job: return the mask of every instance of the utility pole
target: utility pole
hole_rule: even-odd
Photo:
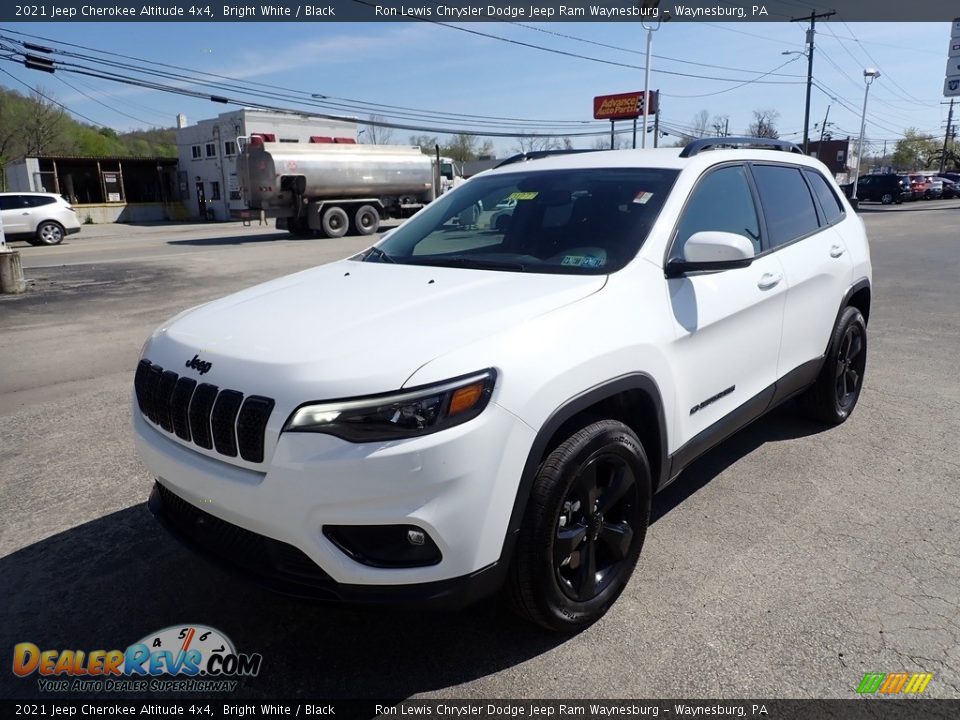
[[[654,148],[658,147],[659,132],[660,118],[660,112],[659,101],[655,115],[653,133],[654,133],[653,144]],[[659,100],[659,91],[657,91],[658,98]]]
[[[807,34],[807,40],[808,50],[807,54],[808,60],[808,70],[806,91],[803,144],[803,150],[804,154],[808,154],[809,142],[809,123],[811,96],[813,64],[814,50],[815,24],[817,19],[822,18],[828,18],[836,14],[834,11],[817,14],[814,10],[807,19],[807,17],[790,19],[793,21],[804,21],[809,20],[810,24]]]
[[[942,175],[945,171],[948,143],[952,133],[952,123],[954,104],[954,100],[951,98],[944,143],[940,166],[940,172]]]
[[[816,154],[815,155],[818,160],[819,158],[819,154],[822,148],[822,145],[824,141],[825,133],[830,110],[831,106],[829,104],[825,114],[823,123],[821,129],[820,138]]]

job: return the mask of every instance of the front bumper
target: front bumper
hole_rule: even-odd
[[[291,545],[248,531],[219,519],[188,503],[157,482],[148,501],[150,511],[172,535],[190,549],[226,569],[253,579],[266,588],[285,595],[323,602],[374,605],[408,606],[420,608],[451,609],[462,608],[494,593],[502,584],[506,566],[498,562],[474,573],[449,580],[398,586],[380,586],[337,583],[307,556]]]
[[[533,430],[493,402],[478,417],[462,425],[422,437],[387,443],[352,444],[331,436],[311,433],[282,433],[262,473],[197,453],[147,422],[134,405],[134,431],[139,454],[158,482],[149,502],[155,515],[181,538],[232,566],[243,568],[277,590],[296,595],[351,602],[404,602],[405,597],[419,603],[459,604],[495,587],[505,569],[500,558],[522,471],[534,436]],[[412,525],[425,531],[438,547],[442,560],[428,566],[396,568],[375,567],[355,560],[323,534],[324,526]]]

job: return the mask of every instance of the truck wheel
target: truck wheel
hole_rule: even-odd
[[[354,227],[357,234],[365,236],[375,234],[379,228],[380,217],[379,213],[375,207],[370,205],[364,205],[357,210],[354,216]]]
[[[323,231],[328,237],[335,238],[343,237],[347,232],[349,225],[349,220],[346,212],[340,206],[334,206],[329,208],[324,212],[321,223]]]
[[[288,232],[295,237],[309,237],[312,233],[305,218],[288,219]]]
[[[507,588],[515,610],[531,621],[558,632],[576,632],[599,619],[620,595],[631,576],[640,553],[650,515],[652,482],[650,468],[643,446],[630,428],[618,421],[604,420],[592,423],[569,437],[546,457],[538,472],[522,523]]]

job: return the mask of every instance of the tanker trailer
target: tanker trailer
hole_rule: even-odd
[[[264,142],[255,136],[249,140],[239,138],[241,148],[237,161],[237,177],[247,206],[277,220],[277,227],[297,236],[307,236],[316,232],[327,237],[341,237],[351,230],[356,234],[369,235],[377,233],[381,219],[408,216],[435,198],[432,159],[413,146],[364,145],[343,143],[313,143],[305,144]]]

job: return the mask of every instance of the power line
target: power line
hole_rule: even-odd
[[[721,90],[708,93],[698,94],[674,94],[662,93],[665,97],[682,98],[696,98],[713,96],[732,91],[743,87],[747,85],[754,84],[757,80],[749,80],[738,85]],[[797,60],[799,56],[795,56],[788,60],[762,76],[772,74],[776,71]],[[803,84],[801,83],[792,83],[795,84]]]
[[[32,92],[62,108],[62,109],[71,114],[82,118],[97,127],[104,127],[100,123],[74,110],[72,110],[65,105],[46,95],[36,88],[34,88],[13,75],[5,69],[0,68],[0,71],[11,78],[18,83],[22,85]]]
[[[147,125],[151,125],[151,123],[131,115],[123,111],[113,107],[97,99],[63,79],[63,77],[59,75],[54,75],[55,78],[70,88],[91,100],[112,111],[120,114],[126,117]]]

